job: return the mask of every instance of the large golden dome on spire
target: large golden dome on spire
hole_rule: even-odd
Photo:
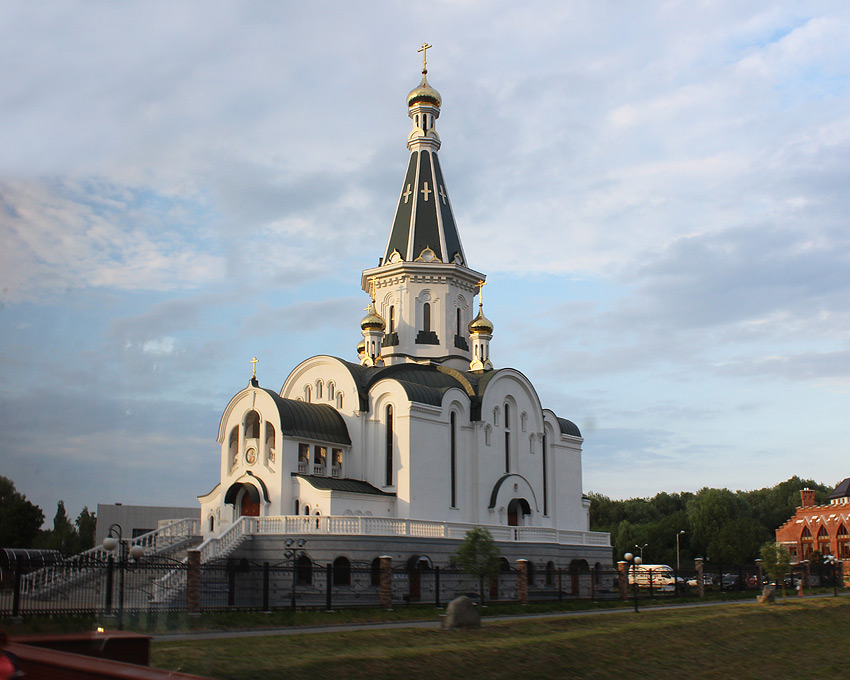
[[[422,79],[419,85],[408,94],[408,106],[410,107],[420,102],[432,104],[439,108],[441,105],[441,97],[438,91],[431,87],[427,81],[426,73],[423,71]]]
[[[479,305],[479,311],[477,315],[469,324],[468,329],[470,334],[483,334],[492,335],[494,328],[493,323],[483,315],[483,305]]]

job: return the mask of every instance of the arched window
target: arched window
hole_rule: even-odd
[[[527,581],[528,585],[534,585],[535,579],[535,570],[534,563],[529,560],[526,562],[527,568]]]
[[[312,585],[312,560],[306,555],[303,554],[298,557],[296,565],[297,579],[298,585]]]
[[[208,527],[210,532],[213,532],[215,527],[215,519],[213,515],[210,515],[209,518],[208,523]]]
[[[333,382],[329,382],[328,387],[328,400],[330,401],[334,399],[335,395],[335,385]]]
[[[388,321],[388,332],[392,334],[395,330],[395,309],[394,305],[389,306]]]
[[[303,511],[306,516],[310,515],[310,506],[308,505],[304,505]]]
[[[343,394],[339,391],[336,398],[337,402],[337,408],[342,410],[343,406]]]
[[[542,439],[541,461],[542,463],[542,477],[543,485],[542,489],[543,497],[543,512],[544,516],[548,516],[548,463],[547,458],[548,454],[547,443],[547,433],[544,431]]]
[[[238,458],[238,439],[239,429],[238,426],[231,429],[228,447],[228,451],[230,466],[233,467],[236,465]]]
[[[510,405],[505,402],[504,409],[505,423],[504,442],[505,464],[505,472],[509,473],[511,468],[510,451]]]
[[[312,389],[310,385],[306,385],[304,389],[304,399],[307,403],[311,403],[312,401]]]
[[[430,303],[425,302],[423,306],[423,325],[422,330],[427,333],[431,331],[431,310]]]
[[[385,453],[385,486],[392,486],[393,482],[393,441],[394,437],[393,432],[393,407],[390,405],[386,407],[386,430]]]
[[[371,575],[370,584],[373,586],[380,586],[381,582],[381,559],[376,557],[372,560],[371,565]]]
[[[323,388],[323,383],[321,380],[317,380],[316,383],[316,396],[317,400],[322,398]]]
[[[810,559],[813,551],[813,537],[808,527],[804,527],[801,535],[802,551],[802,560]]]
[[[351,565],[349,560],[345,557],[340,556],[333,561],[333,585],[338,586],[347,586],[351,585]]]
[[[275,457],[274,454],[274,450],[276,442],[276,436],[275,429],[272,423],[266,421],[266,451],[268,460],[273,462]]]
[[[450,485],[451,507],[457,507],[457,481],[456,477],[457,471],[457,416],[456,412],[452,411],[450,417]]]
[[[462,328],[462,312],[459,306],[456,310],[456,335],[461,336],[463,335]]]
[[[245,419],[245,435],[246,439],[258,439],[260,435],[260,419],[259,414],[253,410],[248,412]]]
[[[838,527],[837,534],[837,557],[843,560],[850,559],[850,536],[844,523]]]
[[[830,543],[829,536],[828,532],[824,526],[821,526],[818,532],[817,541],[818,539],[818,551],[823,555],[828,555],[830,552]]]
[[[546,563],[545,582],[547,586],[552,586],[554,583],[555,568],[553,563],[554,562],[550,561]]]
[[[294,514],[298,516],[300,509],[300,503],[299,499],[295,499],[294,502]]]

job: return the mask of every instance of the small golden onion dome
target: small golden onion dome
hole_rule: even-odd
[[[374,302],[372,302],[367,310],[367,314],[361,322],[361,330],[375,330],[384,331],[385,327],[385,322],[381,316],[377,312],[374,306]]]
[[[366,345],[365,344],[365,339],[361,339],[359,343],[357,345],[357,352],[358,356],[360,356],[364,354]]]
[[[494,329],[492,322],[485,317],[483,313],[483,309],[481,305],[479,305],[479,311],[477,315],[469,324],[468,329],[470,334],[492,334]]]
[[[408,96],[408,106],[410,107],[417,103],[423,102],[433,104],[439,108],[441,105],[441,97],[439,93],[429,85],[425,74],[423,73],[422,79],[419,86],[411,91]]]

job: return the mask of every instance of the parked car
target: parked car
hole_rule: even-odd
[[[715,581],[713,575],[705,573],[703,575],[703,582],[704,586],[709,586],[713,585]],[[699,576],[695,575],[686,582],[689,587],[698,587],[698,580]]]
[[[676,576],[673,568],[668,565],[658,564],[653,565],[643,564],[629,570],[629,585],[637,584],[638,587],[652,587],[664,592],[673,591],[677,585],[681,588],[685,583],[684,579]]]
[[[739,574],[727,573],[722,575],[721,581],[722,587],[727,588],[734,587],[740,584],[740,579]]]

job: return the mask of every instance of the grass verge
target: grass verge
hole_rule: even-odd
[[[223,680],[239,680],[258,677],[326,677],[376,680],[430,676],[446,679],[475,677],[514,678],[519,674],[536,678],[626,678],[633,677],[718,679],[741,678],[835,677],[844,672],[845,662],[838,651],[845,648],[850,603],[847,598],[791,599],[784,605],[765,606],[742,602],[740,606],[671,610],[643,609],[639,615],[629,612],[594,616],[488,622],[476,630],[447,631],[415,629],[352,631],[342,633],[260,637],[154,643],[152,665],[162,668],[193,673]]]

